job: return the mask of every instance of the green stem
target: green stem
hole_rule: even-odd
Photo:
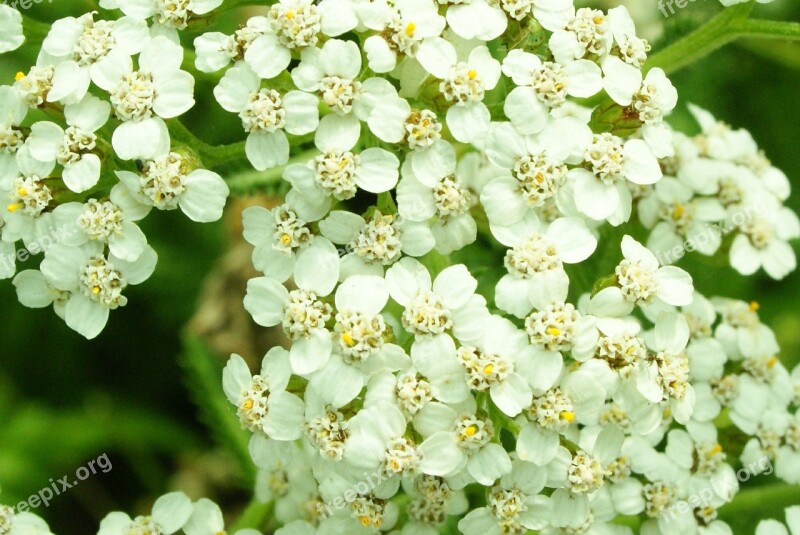
[[[245,152],[245,142],[243,141],[227,145],[214,146],[204,142],[198,138],[178,119],[168,120],[167,123],[170,134],[174,140],[185,144],[200,155],[203,163],[207,168],[212,169],[231,162],[236,161],[243,160]]]
[[[754,1],[726,8],[708,22],[693,32],[648,58],[645,68],[649,69],[659,67],[668,73],[676,71],[696,61],[735,39],[736,34],[730,30],[738,23],[747,19],[754,5]]]
[[[253,529],[262,530],[268,519],[272,513],[274,502],[263,503],[254,498],[248,505],[236,522],[230,528],[229,533],[235,533],[239,530],[248,528]]]
[[[800,40],[800,23],[796,22],[791,22],[764,20],[747,20],[742,22],[734,29],[738,37],[747,38],[751,37],[769,39],[779,39]]]

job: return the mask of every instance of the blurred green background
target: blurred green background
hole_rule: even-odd
[[[241,468],[243,438],[231,413],[234,428],[212,434],[204,423],[219,406],[218,397],[187,385],[218,376],[225,356],[218,355],[203,378],[186,372],[186,362],[200,358],[199,349],[184,351],[181,334],[201,303],[205,311],[192,330],[206,332],[219,352],[239,351],[252,358],[266,351],[269,338],[255,332],[241,309],[241,296],[249,252],[237,238],[237,206],[230,206],[229,221],[210,225],[191,224],[180,212],[154,213],[142,226],[160,258],[156,274],[143,285],[127,289],[129,305],[112,313],[107,329],[91,343],[69,330],[50,310],[28,310],[18,304],[10,281],[0,283],[0,302],[4,303],[0,331],[0,503],[14,504],[105,453],[114,465],[110,472],[98,474],[53,500],[49,508],[36,510],[62,535],[94,533],[99,520],[111,510],[145,513],[156,496],[179,487],[195,498],[205,495],[216,499],[234,516],[249,500],[253,472]],[[698,104],[733,126],[748,128],[772,162],[787,173],[796,188],[800,181],[800,104],[800,44],[749,40],[732,44],[671,77],[680,92],[681,105],[670,121],[690,133],[697,129],[686,112],[686,102]],[[725,295],[761,302],[761,318],[775,329],[783,349],[782,358],[789,364],[800,361],[800,272],[776,283],[763,276],[743,278],[730,269],[692,256],[681,264],[694,276],[696,287],[706,295]],[[693,3],[666,20],[654,0],[630,0],[629,6],[643,34],[652,38],[654,51],[712,17],[722,7],[713,0]],[[222,112],[211,96],[214,76],[198,78],[196,107],[184,119],[200,138],[211,143],[228,143],[242,138],[236,117]],[[47,22],[97,8],[91,1],[52,0],[23,11],[30,20]],[[12,84],[15,71],[25,71],[34,60],[41,37],[31,39],[20,51],[0,57],[0,80]],[[755,7],[754,17],[800,21],[800,5],[794,0],[778,0],[774,4]],[[749,533],[758,518],[783,517],[779,506],[768,503],[754,503],[750,522],[735,524],[734,533]],[[224,32],[233,29],[246,10],[226,13],[220,22]],[[800,196],[795,192],[788,204],[800,211]],[[238,445],[238,450],[219,447],[225,441]],[[612,0],[601,3],[607,8],[620,4]],[[576,0],[576,6],[601,4]],[[754,484],[770,483],[767,477]]]

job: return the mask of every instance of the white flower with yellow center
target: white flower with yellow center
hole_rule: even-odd
[[[485,94],[496,86],[501,74],[500,63],[491,56],[487,47],[479,46],[472,49],[468,55],[459,56],[455,46],[443,38],[436,37],[424,41],[419,48],[417,59],[427,72],[440,80],[439,91],[451,105],[447,112],[446,121],[451,133],[456,140],[467,143],[482,139],[488,129],[491,118],[488,108],[482,102]]]
[[[89,339],[96,337],[104,328],[109,316],[109,311],[127,305],[127,298],[122,294],[127,286],[140,284],[150,277],[156,267],[157,255],[148,245],[135,261],[130,262],[119,258],[112,254],[103,255],[103,244],[96,241],[90,241],[80,247],[74,247],[59,243],[52,246],[46,251],[40,268],[47,281],[53,288],[70,294],[65,310],[65,321],[68,326]]]
[[[17,49],[23,42],[25,38],[23,33],[22,18],[19,11],[7,5],[4,4],[0,6],[0,54],[8,52]]]
[[[43,224],[50,216],[48,209],[54,198],[49,179],[54,167],[54,162],[41,162],[32,157],[29,145],[25,144],[15,154],[16,164],[0,171],[0,197],[4,202],[2,216],[2,236],[4,241],[13,242],[22,239],[27,246],[34,242],[43,234],[49,232]]]
[[[413,419],[414,427],[425,439],[419,446],[422,456],[421,471],[426,474],[451,477],[465,470],[472,479],[484,485],[490,485],[511,470],[511,460],[507,452],[497,444],[491,442],[495,431],[491,420],[479,417],[474,414],[475,406],[474,400],[470,397],[464,405],[457,408],[438,402],[432,402],[421,410]]]
[[[92,82],[101,87],[106,73],[129,61],[131,55],[139,53],[149,37],[147,25],[144,21],[129,17],[123,17],[116,21],[94,20],[94,13],[87,13],[79,18],[69,17],[57,20],[44,40],[42,46],[43,51],[50,55],[55,69],[52,86],[46,99],[51,102],[76,103],[84,98]]]
[[[497,177],[486,184],[481,191],[480,200],[492,225],[510,226],[518,222],[529,212],[555,199],[558,192],[565,185],[568,174],[567,163],[577,163],[581,161],[584,146],[591,141],[591,131],[586,124],[576,118],[566,117],[549,121],[537,137],[524,136],[510,123],[493,123],[485,142],[485,149],[490,162],[504,171],[495,173]]]
[[[106,515],[100,523],[99,532],[104,535],[128,535],[133,534],[170,535],[179,531],[184,525],[192,514],[193,507],[190,499],[183,492],[174,492],[159,497],[153,505],[152,511],[149,515],[138,516],[133,519],[124,512],[113,512]]]
[[[306,164],[291,164],[285,169],[283,177],[292,184],[302,198],[312,206],[321,206],[328,202],[330,197],[339,200],[353,199],[359,189],[372,193],[382,193],[391,189],[396,185],[398,177],[399,160],[393,153],[378,147],[369,148],[357,153],[353,152],[360,136],[360,122],[353,116],[345,116],[327,115],[320,123],[315,136],[315,143],[321,153]]]
[[[611,29],[611,20],[600,10],[588,8],[581,8],[576,11],[574,18],[566,24],[564,28],[554,32],[550,38],[549,46],[557,62],[563,64],[589,56],[591,58],[604,57],[611,49],[613,36]]]
[[[52,122],[40,121],[32,125],[29,143],[32,156],[41,161],[54,161],[63,167],[62,179],[69,190],[79,193],[95,187],[100,177],[101,169],[101,159],[96,153],[98,136],[94,133],[107,122],[110,114],[110,104],[88,94],[79,103],[65,106],[64,112],[67,124],[66,130]]]
[[[416,473],[420,466],[421,455],[414,443],[404,436],[406,431],[406,420],[399,408],[392,403],[382,401],[363,409],[349,421],[349,436],[345,445],[344,460],[355,469],[368,470],[380,469],[390,477],[397,475],[410,475]]]
[[[244,54],[244,59],[253,71],[261,78],[268,79],[276,77],[289,66],[294,52],[314,48],[322,35],[334,37],[351,30],[357,25],[357,17],[352,7],[339,0],[323,0],[318,3],[307,0],[282,0],[272,5],[266,16],[269,26],[269,30],[249,44]]]
[[[796,268],[796,256],[788,242],[800,236],[800,221],[793,211],[782,205],[766,192],[762,191],[751,195],[741,206],[739,216],[747,214],[730,248],[730,265],[743,275],[750,275],[762,268],[772,279],[780,280]]]
[[[294,270],[294,279],[298,289],[290,291],[281,283],[269,277],[261,277],[249,280],[244,305],[259,325],[270,327],[281,324],[286,335],[293,341],[290,356],[293,372],[299,374],[308,374],[318,370],[326,364],[333,348],[331,335],[325,324],[332,318],[333,311],[331,305],[321,300],[330,294],[336,285],[339,274],[339,255],[332,243],[324,238],[316,238],[312,244],[298,255]]]
[[[290,91],[284,95],[273,89],[261,88],[260,77],[243,62],[228,70],[214,91],[214,95],[222,107],[228,111],[239,114],[244,129],[248,134],[245,150],[249,161],[256,169],[261,171],[286,164],[289,157],[289,143],[285,133],[300,135],[315,131],[319,123],[318,98],[302,91]]]
[[[626,235],[622,241],[622,250],[624,258],[615,269],[617,284],[604,289],[593,296],[588,310],[592,314],[600,316],[611,316],[620,317],[628,315],[635,305],[646,307],[652,304],[658,305],[662,302],[674,306],[688,305],[692,301],[694,290],[691,276],[685,271],[673,266],[660,267],[658,260],[653,253],[631,237]]]
[[[161,210],[174,210],[179,208],[191,220],[197,222],[212,222],[220,219],[229,194],[229,188],[220,175],[208,170],[195,168],[196,162],[181,153],[170,152],[168,148],[141,162],[141,170],[139,174],[127,171],[116,171],[117,176],[127,189],[130,196],[146,210],[152,207]]]
[[[259,375],[251,375],[248,365],[240,355],[232,354],[223,372],[223,389],[228,400],[236,407],[238,416],[243,427],[278,441],[292,441],[298,439],[302,434],[305,407],[302,400],[285,390],[292,374],[287,351],[279,347],[274,347],[264,357]]]
[[[432,0],[398,0],[386,9],[378,10],[362,21],[369,29],[376,30],[380,34],[370,36],[365,40],[363,48],[367,56],[369,68],[377,73],[388,73],[394,69],[402,57],[415,57],[421,43],[426,39],[439,36],[446,27],[446,19],[438,14],[438,4]]]
[[[582,262],[593,253],[597,245],[597,241],[582,219],[573,217],[557,219],[548,225],[542,222],[532,213],[528,213],[522,220],[508,227],[492,225],[492,233],[499,242],[508,247],[504,262],[507,274],[502,277],[495,288],[495,302],[499,308],[520,318],[525,317],[533,307],[543,308],[552,303],[565,301],[569,285],[569,280],[563,267],[564,263],[571,264]]]
[[[463,264],[454,265],[444,269],[432,282],[429,271],[416,259],[407,257],[402,259],[386,271],[386,279],[391,297],[404,308],[401,319],[405,329],[419,339],[450,332],[458,339],[467,342],[480,338],[481,332],[475,330],[476,323],[480,323],[486,313],[485,300],[474,294],[478,283]]]
[[[449,142],[439,140],[424,153],[416,153],[406,159],[401,170],[403,178],[397,186],[398,215],[405,221],[424,224],[428,234],[436,241],[435,249],[442,254],[448,254],[475,241],[477,234],[477,225],[470,212],[473,196],[460,179],[467,171],[467,165],[457,166],[455,150]],[[424,169],[424,175],[417,175],[415,169]]]
[[[269,19],[263,16],[255,16],[248,19],[246,23],[238,29],[231,36],[218,32],[210,32],[202,34],[194,40],[194,44],[196,55],[195,66],[202,72],[215,72],[229,65],[231,61],[242,60],[249,46],[258,38],[269,32],[271,27]]]
[[[504,106],[504,112],[521,134],[527,135],[536,134],[546,126],[550,115],[550,110],[562,106],[566,101],[568,96],[584,98],[597,94],[602,88],[602,80],[600,68],[593,62],[586,60],[578,60],[563,64],[551,62],[543,62],[537,55],[519,50],[511,50],[504,60],[502,70],[513,82],[516,86],[507,96]]]
[[[110,253],[123,260],[134,262],[144,252],[147,245],[146,237],[135,222],[144,218],[150,210],[132,199],[123,185],[119,184],[112,189],[109,199],[101,201],[91,199],[85,203],[72,202],[59,205],[53,212],[53,221],[57,228],[64,228],[70,230],[60,242],[73,246],[80,246],[90,240],[109,245]]]
[[[169,138],[162,120],[176,117],[188,111],[194,104],[194,78],[187,72],[179,70],[183,59],[183,48],[164,37],[158,36],[147,41],[138,58],[138,70],[134,70],[131,58],[126,55],[115,61],[102,64],[96,76],[95,83],[109,93],[114,115],[123,123],[113,132],[112,143],[116,155],[123,159],[149,159],[168,142]]]
[[[30,68],[27,74],[22,72],[18,72],[15,77],[15,82],[13,86],[20,94],[28,107],[32,108],[36,108],[43,105],[46,101],[52,86],[52,82],[54,74],[54,67],[51,65],[44,64],[46,60],[40,57],[39,61],[43,63],[42,65],[35,65]]]
[[[612,134],[605,133],[593,136],[592,141],[585,147],[584,156],[585,168],[577,168],[569,171],[569,180],[574,182],[574,199],[577,209],[589,218],[600,221],[605,220],[616,226],[628,220],[631,212],[631,195],[627,182],[639,185],[647,185],[657,183],[663,176],[657,160],[651,149],[645,141],[637,139],[624,140]]]

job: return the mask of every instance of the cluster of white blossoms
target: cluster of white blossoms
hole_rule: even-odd
[[[212,93],[221,107],[241,119],[245,156],[254,169],[280,175],[289,190],[280,206],[243,211],[244,238],[254,246],[252,263],[263,275],[249,281],[243,306],[260,326],[281,328],[287,344],[270,348],[255,375],[241,356],[231,355],[221,385],[242,426],[251,432],[250,453],[259,470],[256,496],[274,504],[281,535],[432,534],[457,528],[464,535],[634,533],[614,519],[638,516],[643,534],[733,533],[716,514],[738,492],[739,471],[774,473],[791,484],[800,484],[800,369],[786,370],[773,332],[759,321],[757,304],[700,295],[689,273],[672,264],[693,248],[709,256],[725,248],[736,271],[782,277],[796,267],[789,241],[800,236],[797,216],[784,207],[789,181],[760,154],[751,137],[694,109],[703,131],[690,139],[664,122],[677,104],[677,93],[662,69],[645,67],[650,48],[623,7],[604,12],[560,0],[321,0],[279,0],[231,34],[208,32],[195,38],[195,68],[218,80]],[[220,0],[102,0],[102,7],[121,9],[125,17],[106,21],[89,14],[56,22],[33,69],[0,92],[0,188],[10,201],[2,216],[2,239],[32,246],[64,224],[76,228],[45,250],[40,270],[24,270],[13,279],[23,305],[55,308],[72,328],[91,338],[100,332],[111,309],[126,305],[125,287],[145,281],[157,261],[137,223],[152,209],[181,209],[195,222],[219,219],[229,189],[219,175],[202,169],[202,153],[170,140],[170,126],[193,105],[194,79],[185,67],[177,32],[207,19]],[[115,512],[104,520],[99,533],[222,533],[221,515],[215,505],[173,493],[156,502],[152,514],[134,518]],[[56,115],[56,122],[25,122],[29,107]]]
[[[102,332],[111,310],[126,305],[125,289],[149,279],[158,258],[138,224],[154,208],[165,211],[180,208],[192,221],[209,222],[219,220],[230,190],[219,174],[204,169],[192,147],[171,142],[167,120],[172,120],[194,106],[192,74],[180,70],[184,49],[162,35],[150,36],[144,12],[136,10],[117,20],[97,20],[94,13],[57,20],[43,42],[36,66],[17,74],[14,85],[0,87],[0,195],[4,199],[0,211],[0,276],[13,279],[21,304],[36,308],[52,306],[71,328],[90,339]],[[16,261],[43,253],[39,268],[17,272]],[[29,120],[31,110],[43,110],[51,120]],[[6,15],[7,6],[2,6],[0,21],[19,22],[20,17]],[[8,43],[20,41],[11,35]]]

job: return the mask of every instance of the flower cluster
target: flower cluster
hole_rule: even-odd
[[[243,306],[259,326],[280,328],[286,344],[269,349],[257,374],[235,353],[224,368],[222,387],[243,428],[251,432],[250,453],[259,470],[256,496],[274,504],[284,534],[436,534],[448,524],[469,535],[633,532],[614,521],[617,516],[639,516],[644,533],[732,533],[716,512],[737,493],[740,466],[757,473],[774,461],[777,477],[800,484],[800,367],[791,372],[780,363],[775,335],[759,321],[757,304],[700,295],[687,271],[673,265],[687,250],[712,255],[725,248],[736,271],[781,278],[796,267],[789,241],[800,236],[798,216],[782,206],[789,194],[788,179],[762,156],[749,134],[731,129],[695,107],[702,133],[692,138],[674,131],[664,120],[677,105],[677,92],[662,69],[645,67],[650,49],[623,6],[604,12],[560,0],[375,0],[279,0],[231,34],[207,32],[194,39],[196,69],[218,80],[212,94],[223,109],[239,117],[245,140],[242,155],[256,171],[278,174],[289,190],[280,206],[244,209],[243,228],[259,276],[249,280]],[[137,223],[153,209],[180,209],[195,222],[218,220],[229,191],[221,176],[203,168],[202,150],[174,139],[179,116],[194,106],[194,77],[185,70],[177,33],[212,16],[222,0],[102,0],[100,6],[125,13],[118,20],[95,20],[95,12],[55,22],[35,66],[0,93],[0,189],[9,201],[0,221],[5,250],[21,240],[29,249],[61,228],[71,229],[45,248],[40,270],[24,270],[14,278],[20,302],[31,307],[53,306],[70,327],[90,338],[102,331],[110,310],[126,305],[125,288],[148,279],[157,259]],[[150,516],[108,515],[99,533],[218,533],[224,529],[218,506],[174,493],[158,499]],[[49,112],[56,121],[30,121],[31,108]]]
[[[98,335],[106,324],[110,310],[126,305],[125,288],[144,282],[153,272],[158,258],[138,224],[154,208],[165,211],[180,208],[192,221],[207,222],[219,220],[230,189],[219,175],[205,169],[191,147],[171,144],[167,122],[192,108],[194,80],[190,73],[180,70],[184,49],[163,36],[150,37],[146,20],[132,14],[116,20],[95,20],[94,13],[58,20],[44,40],[38,62],[28,73],[18,73],[14,85],[0,87],[0,195],[4,200],[0,220],[2,263],[0,275],[7,279],[15,275],[15,243],[21,241],[30,253],[44,255],[38,270],[26,269],[13,278],[21,304],[37,308],[51,306],[67,325],[89,339]],[[28,120],[29,110],[44,110],[53,120]]]

